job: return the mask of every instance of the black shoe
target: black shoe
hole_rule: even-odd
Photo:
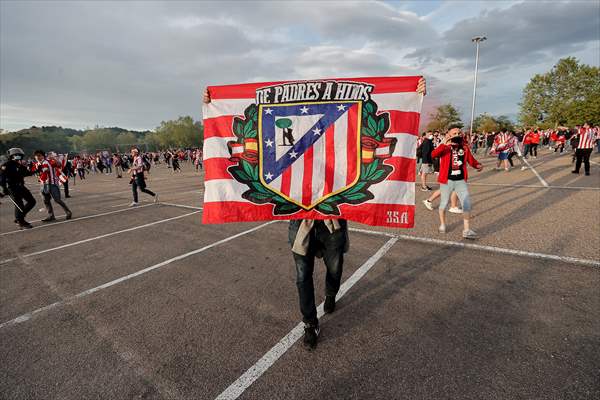
[[[326,298],[324,304],[324,312],[327,314],[333,313],[335,310],[336,303],[335,300],[335,296],[326,296]]]
[[[53,216],[55,215],[51,215],[46,218],[41,220],[41,222],[51,222],[56,220],[57,219]]]
[[[18,224],[21,229],[30,229],[34,227],[29,223],[26,221],[21,221],[23,222],[19,222],[19,224]]]
[[[66,212],[66,220],[70,220],[72,217],[72,212],[68,212],[67,214]]]
[[[577,171],[573,170],[573,171],[570,172],[574,174],[579,174],[579,171]]]
[[[586,172],[585,175],[588,176],[591,174],[588,172]]]
[[[304,330],[305,330],[303,342],[308,349],[312,349],[316,348],[319,334],[320,333],[320,329],[318,324],[314,325],[312,324],[305,324]]]
[[[71,196],[69,195],[65,195],[65,198],[71,198]]]

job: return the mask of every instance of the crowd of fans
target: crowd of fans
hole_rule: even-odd
[[[202,169],[202,150],[198,148],[190,149],[169,149],[156,152],[142,152],[136,147],[132,147],[130,153],[111,153],[107,151],[100,151],[93,154],[86,153],[76,154],[58,154],[54,152],[47,153],[42,150],[35,151],[32,157],[28,158],[21,148],[11,148],[6,156],[0,156],[0,186],[2,190],[0,197],[8,196],[15,208],[15,222],[22,230],[33,227],[25,218],[28,212],[32,210],[37,202],[25,184],[25,176],[37,175],[40,185],[40,190],[48,215],[42,222],[50,222],[55,220],[52,201],[62,207],[68,220],[72,218],[72,213],[61,197],[60,185],[64,186],[64,198],[69,198],[69,180],[84,180],[88,174],[114,174],[117,179],[122,178],[125,173],[129,176],[133,195],[131,206],[138,206],[138,190],[154,197],[154,202],[158,202],[158,195],[146,187],[145,176],[153,166],[164,165],[175,173],[181,172],[181,163],[192,164],[197,172]]]
[[[464,133],[464,139],[474,155],[482,154],[487,157],[493,156],[498,158],[497,170],[510,171],[514,166],[514,159],[518,158],[522,170],[528,168],[523,159],[532,158],[536,160],[540,146],[546,147],[558,155],[571,154],[575,168],[573,172],[579,172],[580,166],[583,162],[587,174],[589,174],[589,157],[596,146],[596,152],[600,153],[600,126],[584,125],[571,128],[563,127],[558,127],[554,129],[545,129],[531,128],[523,131],[475,132],[471,135]],[[444,140],[444,134],[437,131],[423,132],[421,136],[417,141],[417,151],[418,171],[421,181],[421,190],[427,191],[432,189],[426,185],[427,175],[439,172],[439,160],[432,158],[431,153]]]

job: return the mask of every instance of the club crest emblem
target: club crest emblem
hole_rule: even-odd
[[[369,96],[372,86],[358,83],[329,81],[324,82],[306,82],[267,87],[257,90],[257,102],[246,107],[243,117],[233,117],[232,130],[237,140],[229,142],[230,160],[237,163],[227,169],[234,179],[248,186],[242,197],[256,204],[274,204],[273,215],[288,215],[303,210],[315,210],[325,215],[340,215],[339,205],[344,204],[359,204],[374,198],[368,188],[387,178],[394,168],[382,162],[391,156],[397,139],[385,137],[390,127],[390,115],[385,112],[378,112],[377,105]]]

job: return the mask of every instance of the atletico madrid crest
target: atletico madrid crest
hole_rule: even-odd
[[[397,139],[384,137],[390,126],[390,118],[387,112],[378,113],[377,105],[369,96],[370,86],[345,82],[310,82],[309,83],[281,85],[257,90],[257,103],[249,105],[244,112],[244,117],[234,117],[231,128],[237,139],[229,143],[231,159],[237,163],[229,167],[228,171],[234,179],[248,186],[242,197],[256,204],[274,203],[273,215],[288,215],[303,210],[315,210],[325,215],[340,215],[339,204],[359,204],[374,198],[368,188],[386,179],[394,168],[382,162],[392,155]]]

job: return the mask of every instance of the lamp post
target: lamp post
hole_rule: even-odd
[[[479,53],[479,44],[487,39],[485,36],[476,36],[471,39],[476,45],[476,51],[475,70],[473,90],[472,103],[471,115],[470,130],[470,136],[472,136],[473,128],[474,115],[475,105],[476,94],[477,80],[478,67]]]

